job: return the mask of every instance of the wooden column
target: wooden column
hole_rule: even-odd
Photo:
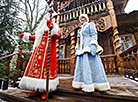
[[[18,55],[18,58],[16,68],[16,70],[14,74],[13,87],[16,87],[16,81],[18,80],[19,74],[19,69],[21,57],[22,53],[22,50],[21,47]]]
[[[79,16],[78,11],[77,9],[76,13],[76,17],[78,17]]]
[[[75,18],[75,11],[73,11],[73,18]]]
[[[0,79],[0,90],[2,86],[2,83],[3,79]]]
[[[108,11],[109,9],[109,13],[111,17],[111,22],[113,29],[112,28],[113,34],[113,39],[114,51],[117,56],[117,60],[116,58],[118,66],[118,71],[121,73],[123,73],[123,69],[124,71],[123,66],[123,60],[120,56],[119,54],[121,53],[121,46],[120,42],[119,33],[117,29],[117,25],[118,27],[115,13],[113,6],[113,4],[111,0],[107,0],[107,5],[106,3],[107,7]]]
[[[87,8],[87,13],[88,15],[90,11],[89,10],[89,5]]]
[[[75,32],[73,32],[70,34],[71,38],[71,57],[72,59],[70,61],[71,67],[70,74],[74,74],[75,66]]]
[[[6,70],[6,74],[4,80],[2,90],[7,90],[8,89],[9,77],[10,68],[10,64],[12,57],[12,56],[8,58],[8,65]]]
[[[56,41],[56,58],[59,58],[59,40],[57,39],[57,41]],[[57,6],[57,12],[58,12],[58,14],[60,14],[60,2],[57,2],[57,4],[58,6]],[[56,22],[59,25],[60,22],[60,18],[61,16],[59,16],[59,15],[57,16],[57,22]],[[57,64],[57,67],[58,67],[58,64]],[[63,17],[63,16],[62,16]]]
[[[95,12],[99,11],[97,9],[97,3],[94,3],[95,11]]]
[[[103,7],[103,9],[106,9],[105,2],[106,1],[102,1]]]
[[[83,14],[86,14],[85,10],[85,6],[83,9]]]
[[[122,52],[121,49],[121,45],[119,41],[120,41],[118,29],[117,31],[117,28],[113,28],[115,29],[112,29],[113,33],[113,41],[115,54],[120,54]]]
[[[64,14],[64,22],[66,19],[66,14]]]
[[[75,56],[75,32],[73,32],[69,35],[71,35],[71,57]]]
[[[101,5],[101,1],[98,2],[99,7],[99,11],[102,10]]]
[[[72,14],[71,13],[73,12],[68,13],[70,14],[70,19],[72,19]]]
[[[63,15],[60,15],[60,21],[63,21]]]
[[[80,7],[80,16],[82,13],[82,9]]]
[[[91,11],[89,12],[93,12],[93,4],[91,2]]]
[[[27,54],[24,54],[23,63],[21,76],[21,78],[24,74],[26,62]],[[28,54],[28,56],[29,56],[29,55]]]
[[[67,13],[67,21],[69,18],[69,13]]]

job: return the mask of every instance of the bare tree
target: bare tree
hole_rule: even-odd
[[[25,30],[31,33],[34,33],[35,29],[39,23],[42,19],[44,15],[48,12],[49,8],[48,3],[47,4],[46,0],[19,0],[20,2],[20,7],[19,9],[20,13],[20,17],[18,17],[23,23],[25,28],[23,29],[27,29]]]

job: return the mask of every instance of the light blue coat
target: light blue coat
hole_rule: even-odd
[[[93,22],[89,23],[85,22],[82,26],[81,30],[78,34],[78,37],[80,37],[80,44],[79,46],[77,41],[76,48],[76,54],[75,52],[76,58],[76,65],[75,69],[74,78],[72,85],[75,88],[82,88],[83,91],[89,92],[93,92],[95,88],[102,91],[110,89],[110,87],[106,77],[103,65],[99,55],[103,50],[101,46],[100,47],[97,41],[97,32],[95,24]]]
[[[103,51],[102,47],[100,46],[99,45],[97,41],[98,37],[97,39],[97,32],[95,24],[93,22],[89,23],[85,22],[82,26],[82,28],[80,32],[78,33],[78,37],[80,37],[80,44],[79,46],[77,42],[76,47],[76,55],[80,55],[86,53],[84,52],[88,52],[92,54],[93,55],[95,55],[97,53],[102,53]],[[93,49],[91,49],[91,45],[94,46],[96,47]]]

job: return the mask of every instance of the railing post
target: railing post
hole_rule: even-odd
[[[135,61],[135,65],[134,70],[135,68],[135,73],[134,77],[138,78],[138,46],[137,48],[133,50],[134,54]],[[137,79],[137,81],[138,81],[138,80]]]
[[[138,52],[137,54],[138,48],[138,44],[136,45],[135,45],[122,53],[120,55],[123,59],[123,64],[124,72],[124,76],[134,80],[137,81],[138,81],[136,78],[138,78]]]
[[[117,56],[113,57],[112,56],[112,61],[113,73],[117,73],[119,71],[115,70],[117,69],[116,66],[115,57]]]
[[[74,55],[75,57],[75,32],[73,32],[70,34],[71,38],[71,57],[73,58],[70,62],[72,66],[71,67],[70,74],[74,74],[75,65],[74,67],[75,60]]]
[[[27,54],[24,54],[23,64],[22,68],[21,77],[23,76],[25,68],[26,62]]]
[[[94,10],[93,9],[93,4],[91,4],[91,12],[90,10],[91,14]]]
[[[10,68],[10,64],[12,57],[9,57],[8,60],[8,65],[6,71],[6,75],[4,79],[3,86],[2,90],[3,89],[4,90],[8,89],[9,77]]]
[[[16,68],[16,70],[14,74],[13,87],[16,87],[16,82],[18,79],[19,73],[19,69],[21,57],[22,53],[22,50],[21,47],[18,55],[18,58]]]
[[[105,1],[102,2],[103,6],[103,9],[106,9],[105,2]]]
[[[2,86],[2,83],[3,79],[0,79],[0,90]]]

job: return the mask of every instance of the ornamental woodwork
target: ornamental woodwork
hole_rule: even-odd
[[[112,24],[111,26],[111,18],[108,14],[108,16],[98,18],[92,22],[95,22],[97,29],[99,32],[104,32],[110,28],[111,28]]]
[[[100,1],[96,2],[96,1],[92,3],[88,3],[85,5],[84,6],[82,2],[79,2],[76,8],[73,8],[71,9],[64,6],[65,7],[62,11],[60,15],[60,25],[61,31],[63,35],[64,40],[65,39],[70,35],[71,35],[71,57],[74,56],[75,56],[75,39],[76,37],[74,33],[76,28],[80,27],[80,25],[78,19],[79,15],[83,13],[85,13],[89,15],[89,17],[90,21],[95,23],[97,28],[97,31],[102,32],[104,32],[111,28],[112,28],[113,42],[114,50],[115,54],[119,55],[121,52],[121,47],[120,40],[118,35],[119,33],[117,29],[117,24],[116,17],[112,1],[110,0],[106,0],[108,1]],[[119,69],[122,69],[122,58],[121,60],[120,56],[117,56],[118,63]],[[71,6],[73,3],[69,6],[73,7],[75,6]],[[105,12],[100,12],[103,11]],[[80,0],[76,0],[78,1]],[[84,3],[86,3],[85,1]],[[65,12],[66,11],[68,12]]]
[[[99,18],[101,19],[96,20],[96,24],[98,32],[99,31],[104,31],[105,29],[106,22],[105,21],[103,18]]]
[[[61,24],[60,23],[60,28],[63,38],[67,38],[69,34],[71,34],[76,28],[80,27],[80,24],[78,20],[73,20],[75,21],[71,21],[67,23]],[[89,20],[95,23],[98,31],[101,32],[103,32],[109,29],[109,27],[110,29],[112,25],[111,24],[111,18],[108,14],[108,16],[98,18],[94,20]],[[91,17],[89,18],[94,18],[92,17]]]
[[[71,24],[72,23],[65,24],[67,25],[60,26],[60,28],[63,38],[67,38],[69,34],[70,35],[73,31],[74,32],[75,29],[79,27],[80,27],[80,23],[78,21],[78,20],[74,22]]]

